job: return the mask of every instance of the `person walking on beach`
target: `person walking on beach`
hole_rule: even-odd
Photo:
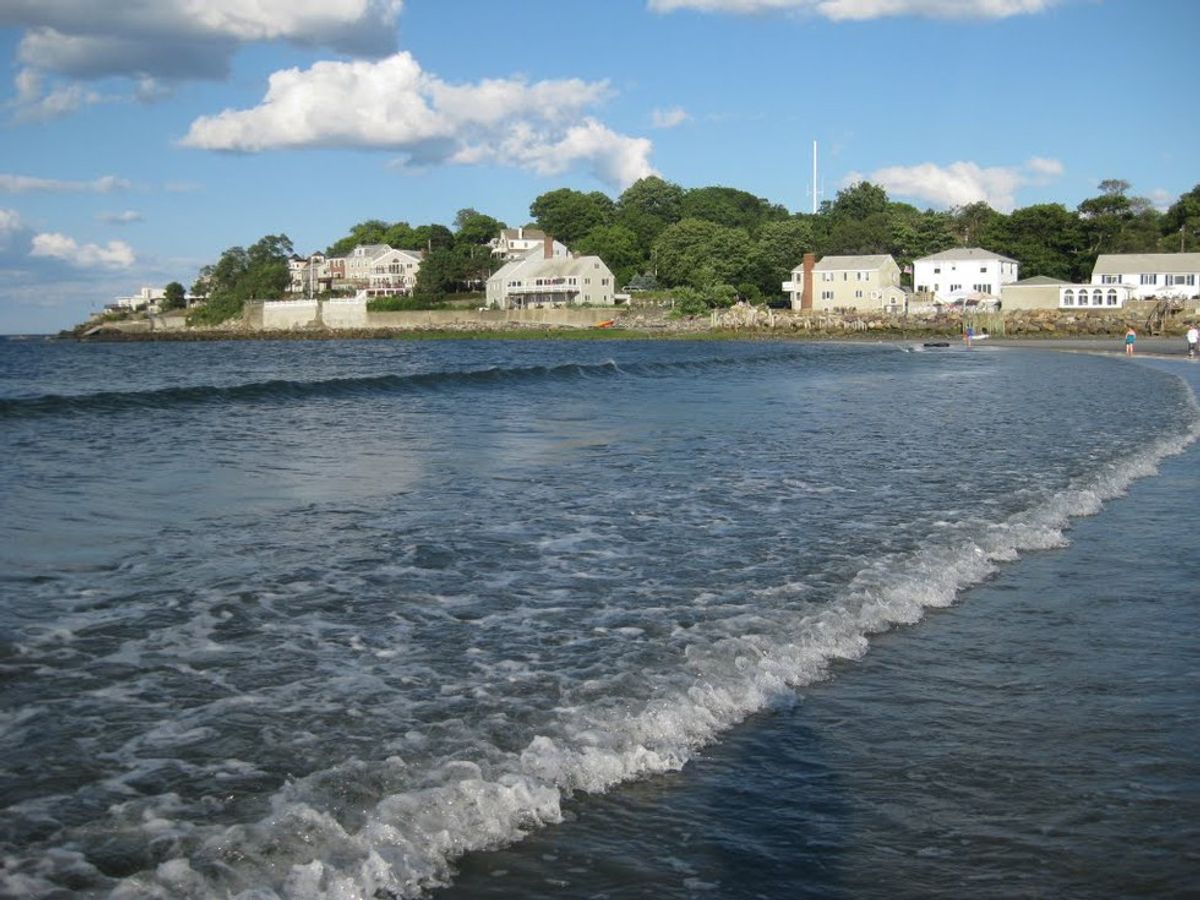
[[[1197,346],[1200,341],[1200,331],[1195,324],[1187,330],[1186,337],[1188,358],[1194,358],[1197,351]]]
[[[974,332],[973,326],[967,326],[965,329],[963,338],[965,345],[969,349],[973,346]]]
[[[1128,357],[1134,355],[1134,346],[1136,339],[1136,333],[1133,327],[1131,325],[1127,331],[1125,337],[1125,353]]]

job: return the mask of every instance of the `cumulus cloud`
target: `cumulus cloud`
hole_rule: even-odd
[[[78,268],[86,268],[96,266],[113,269],[127,269],[135,263],[135,256],[131,247],[123,241],[111,241],[102,246],[97,244],[80,244],[70,237],[60,233],[40,233],[33,236],[30,256],[58,259]]]
[[[132,210],[125,210],[118,212],[105,212],[97,215],[97,219],[109,224],[122,225],[139,222],[144,220],[143,215],[139,212]]]
[[[661,13],[689,10],[747,15],[777,13],[817,15],[833,21],[862,21],[887,17],[910,16],[947,19],[998,19],[1041,12],[1049,8],[1060,0],[648,0],[649,10]]]
[[[982,201],[998,211],[1009,212],[1015,207],[1015,192],[1022,187],[1047,183],[1063,173],[1063,165],[1056,160],[1034,157],[1021,166],[982,167],[973,162],[959,161],[943,167],[930,162],[912,166],[894,166],[882,168],[868,174],[852,173],[846,179],[847,184],[865,180],[883,187],[890,195],[908,198],[943,207],[956,207]]]
[[[246,152],[321,147],[380,149],[400,152],[408,163],[418,165],[492,163],[533,169],[540,173],[555,173],[581,162],[604,180],[620,187],[654,172],[649,162],[650,141],[617,134],[584,113],[611,94],[607,82],[590,83],[575,79],[529,83],[521,79],[488,79],[476,84],[452,85],[424,72],[411,55],[403,51],[379,61],[319,62],[307,69],[292,68],[273,73],[261,104],[250,109],[230,110],[195,120],[181,144],[202,149]]]
[[[655,109],[652,113],[652,121],[655,128],[668,129],[676,127],[683,124],[692,118],[685,110],[680,107],[674,107],[667,109]]]
[[[382,57],[397,48],[396,25],[403,0],[139,0],[125,0],[117,4],[80,0],[4,0],[0,5],[0,27],[24,28],[16,56],[24,67],[17,77],[15,107],[17,121],[49,118],[67,114],[86,104],[112,100],[81,88],[73,82],[122,76],[135,80],[134,98],[147,103],[169,94],[169,83],[192,79],[223,79],[229,74],[232,57],[240,46],[254,42],[283,41],[302,46],[323,47],[357,56]],[[47,73],[68,80],[65,84],[43,85]]]
[[[105,194],[128,189],[132,186],[130,182],[112,175],[108,175],[89,181],[60,180],[0,173],[0,192],[15,193],[40,192],[63,193],[94,193]]]

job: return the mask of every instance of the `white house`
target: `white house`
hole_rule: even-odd
[[[972,296],[1000,297],[1003,286],[1018,281],[1018,263],[1014,260],[981,248],[956,248],[914,260],[914,289],[919,294],[930,294],[937,300],[948,302]]]
[[[548,236],[542,230],[529,228],[503,229],[498,237],[489,242],[492,254],[504,260],[513,260],[521,258],[534,251],[542,251]],[[553,256],[565,258],[570,255],[566,246],[556,241],[552,241]]]
[[[1006,311],[1028,309],[1055,309],[1072,310],[1095,309],[1122,309],[1133,294],[1132,287],[1125,285],[1114,285],[1098,286],[1070,283],[1045,276],[1037,276],[1005,285],[1002,291],[1002,308]]]
[[[1131,289],[1136,300],[1153,297],[1186,299],[1200,296],[1200,253],[1150,253],[1146,254],[1103,254],[1098,257],[1091,278],[1091,285],[1113,286],[1120,285]]]
[[[864,310],[903,309],[906,295],[900,285],[900,269],[891,255],[863,255],[859,256],[826,256],[812,266],[811,308],[815,310],[854,309]],[[792,269],[791,280],[782,284],[782,290],[790,295],[792,308],[798,310],[804,308],[805,262]]]
[[[115,298],[114,303],[108,305],[108,309],[136,311],[153,307],[157,310],[157,305],[165,296],[165,289],[142,286],[137,293],[131,296]]]
[[[489,278],[486,287],[486,298],[489,306],[505,309],[574,305],[614,305],[616,291],[612,272],[600,258],[595,256],[561,257],[554,255],[550,239],[546,237],[544,253],[527,252],[524,257],[510,261]]]

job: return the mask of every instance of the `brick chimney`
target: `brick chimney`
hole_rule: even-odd
[[[554,238],[548,234],[544,236],[543,248],[544,246],[544,259],[549,260],[554,258]]]
[[[815,255],[812,253],[805,253],[803,259],[803,282],[801,304],[801,310],[811,310],[813,307],[813,279],[815,260]]]

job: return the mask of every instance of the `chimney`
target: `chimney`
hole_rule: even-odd
[[[554,239],[548,234],[544,236],[544,259],[549,260],[554,257]]]
[[[812,253],[805,253],[803,259],[803,282],[801,304],[801,310],[811,310],[813,307],[813,273],[815,261],[815,255]]]

